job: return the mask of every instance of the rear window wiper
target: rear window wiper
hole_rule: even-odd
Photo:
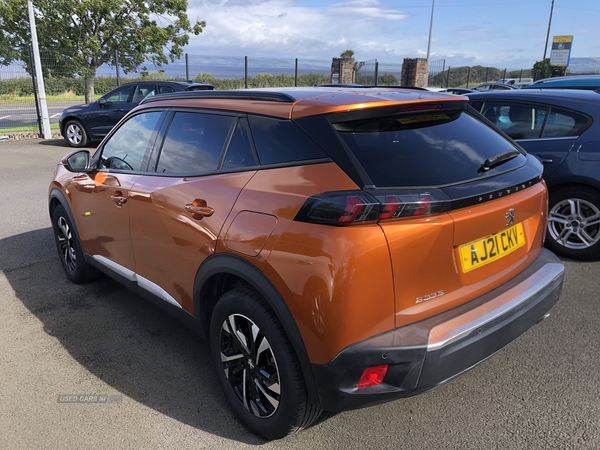
[[[483,173],[508,161],[509,161],[522,154],[521,152],[515,149],[512,149],[500,152],[493,156],[485,160],[478,170],[479,173]]]

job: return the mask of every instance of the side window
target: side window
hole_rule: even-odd
[[[169,86],[159,86],[159,94],[175,92],[175,89]]]
[[[103,146],[100,162],[100,169],[107,169],[139,171],[144,170],[143,165],[146,155],[151,149],[155,139],[156,135],[155,131],[162,113],[159,111],[153,111],[135,115],[129,118],[126,122],[122,124]]]
[[[513,139],[526,139],[539,138],[542,126],[547,113],[547,108],[542,106],[534,105],[511,103],[486,102],[482,111],[483,115],[495,124]]]
[[[107,102],[126,102],[128,99],[135,86],[136,85],[125,85],[115,90],[103,97]]]
[[[544,128],[542,137],[547,138],[577,136],[583,131],[587,125],[588,121],[586,117],[579,114],[568,111],[552,109],[548,115],[548,119]]]
[[[244,120],[240,120],[235,130],[225,156],[222,168],[226,170],[247,167],[252,167],[257,165],[252,149],[246,125]]]
[[[137,103],[141,102],[144,98],[150,95],[155,95],[156,86],[137,86],[136,90],[132,99],[132,103]]]
[[[197,174],[218,170],[218,165],[225,142],[236,118],[230,116],[183,112],[176,112],[167,132],[157,165],[156,171],[160,173]]]
[[[301,129],[293,121],[265,117],[253,116],[249,116],[249,120],[252,133],[261,165],[272,164],[319,159],[328,157],[322,149]]]

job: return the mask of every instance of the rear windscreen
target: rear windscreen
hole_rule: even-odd
[[[515,148],[513,144],[496,131],[465,111],[446,110],[410,115],[394,115],[339,122],[332,121],[334,126],[377,187],[414,187],[450,185],[488,176],[524,165],[526,158],[521,154],[488,170],[481,171],[482,164],[489,158]]]

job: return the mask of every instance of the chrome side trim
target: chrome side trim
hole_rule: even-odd
[[[487,303],[470,310],[459,316],[438,325],[431,329],[427,345],[427,351],[437,350],[459,339],[510,311],[535,296],[554,281],[563,275],[564,267],[561,263],[547,263],[528,278]]]
[[[137,274],[137,282],[139,287],[153,294],[159,298],[180,308],[182,307],[173,297],[169,295],[166,291],[156,284],[145,278]]]
[[[137,278],[135,272],[128,269],[123,266],[116,263],[103,256],[99,255],[93,255],[92,257],[99,263],[107,267],[121,276],[130,281],[136,282]]]
[[[141,288],[161,299],[177,307],[182,308],[180,304],[161,287],[147,279],[103,256],[99,255],[93,255],[92,258],[98,262],[126,279],[126,280],[134,282]]]
[[[564,136],[562,137],[557,137],[537,138],[516,139],[515,140],[516,142],[523,141],[539,141],[558,140],[575,140],[580,136]]]

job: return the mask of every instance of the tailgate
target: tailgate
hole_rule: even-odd
[[[542,246],[546,222],[547,200],[546,185],[542,182],[521,191],[477,205],[454,210],[443,214],[380,223],[389,245],[394,277],[396,327],[418,321],[465,303],[497,287],[525,269],[537,255]]]

